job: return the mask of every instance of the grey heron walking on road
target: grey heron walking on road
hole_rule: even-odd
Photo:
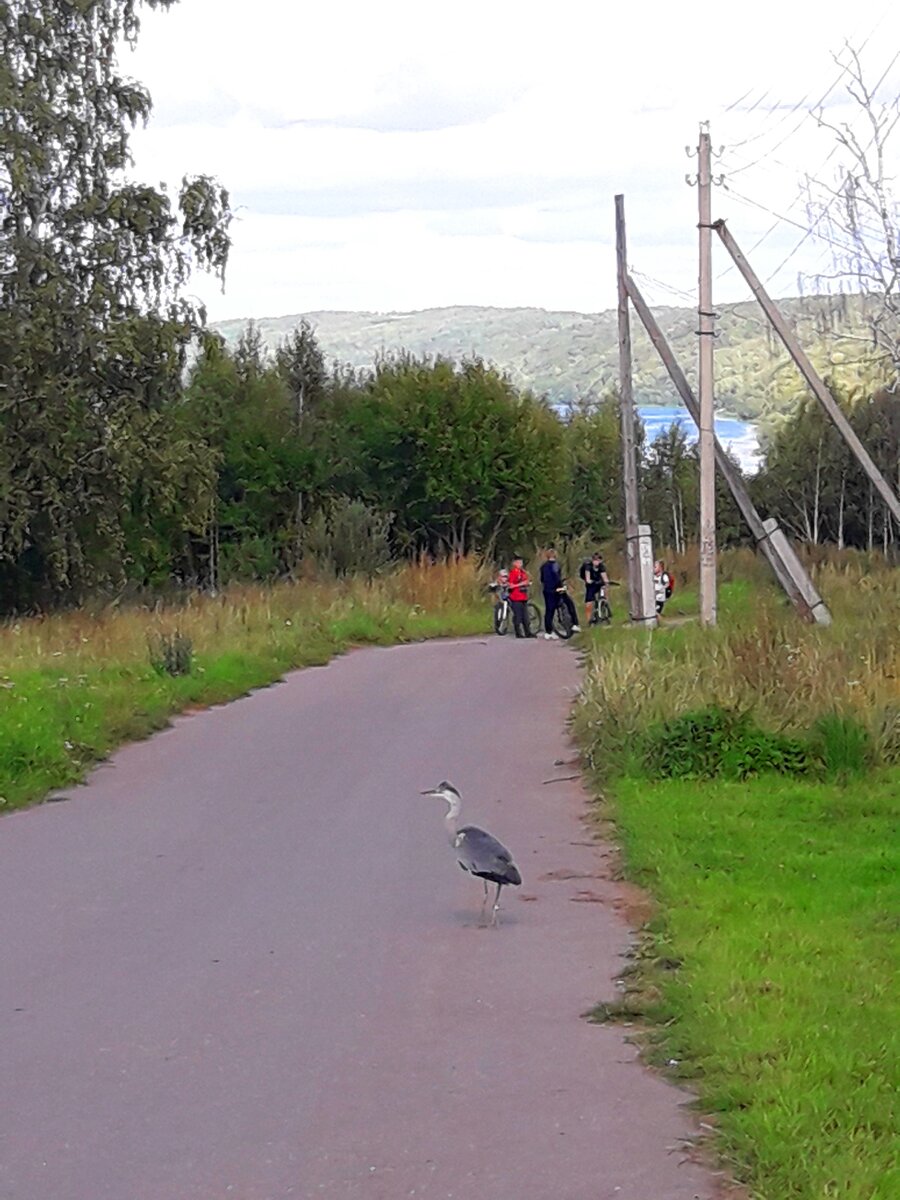
[[[483,916],[488,899],[488,882],[496,884],[491,923],[492,927],[498,923],[499,903],[500,894],[503,886],[518,886],[522,882],[520,873],[506,847],[490,834],[478,827],[470,825],[459,827],[458,822],[461,809],[461,794],[450,782],[442,781],[436,788],[423,791],[422,795],[439,797],[449,805],[445,821],[450,840],[461,868],[482,879],[484,887],[484,899],[481,912]]]

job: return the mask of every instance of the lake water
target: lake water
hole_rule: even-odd
[[[715,432],[722,445],[734,453],[745,472],[754,472],[760,466],[760,452],[757,431],[755,424],[729,417],[715,416]],[[641,406],[638,411],[645,427],[648,441],[653,441],[675,423],[681,426],[686,430],[690,443],[697,440],[697,430],[686,408],[681,407]]]

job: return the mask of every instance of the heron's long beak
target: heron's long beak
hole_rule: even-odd
[[[437,796],[441,794],[440,792],[435,789],[429,789],[421,792],[420,794],[424,796]]]

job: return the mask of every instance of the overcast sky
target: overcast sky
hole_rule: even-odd
[[[831,176],[837,164],[832,138],[806,112],[824,98],[833,119],[852,117],[832,54],[847,40],[859,46],[873,81],[888,69],[884,91],[899,90],[900,6],[881,0],[758,0],[704,5],[674,1],[612,4],[609,0],[454,0],[379,0],[183,0],[168,12],[146,14],[138,51],[123,54],[123,68],[150,86],[154,118],[134,139],[135,174],[149,182],[176,182],[185,172],[214,174],[229,188],[237,211],[226,292],[206,280],[196,284],[212,318],[279,315],[324,309],[409,310],[457,303],[593,311],[614,305],[613,195],[626,193],[630,265],[657,282],[644,284],[654,302],[687,303],[696,281],[696,194],[683,177],[697,168],[684,152],[707,118],[726,186],[715,190],[713,216],[723,216],[747,250],[774,224],[752,259],[777,294],[796,294],[798,272],[825,268],[830,247],[810,238],[791,256],[806,227],[802,173]],[[732,300],[748,294],[716,244],[716,299]],[[900,129],[892,148],[900,160]]]

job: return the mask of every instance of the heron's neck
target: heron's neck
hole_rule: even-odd
[[[460,800],[456,797],[447,798],[448,807],[448,811],[445,817],[445,824],[451,841],[455,840],[458,824],[458,820],[461,808]]]

